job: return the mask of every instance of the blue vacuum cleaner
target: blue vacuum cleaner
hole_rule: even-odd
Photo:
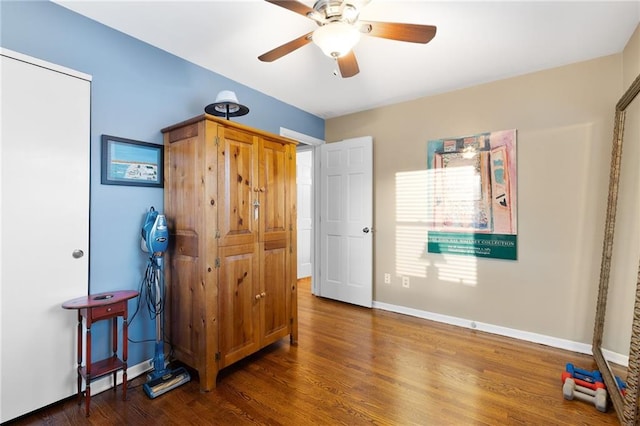
[[[162,320],[164,302],[163,298],[164,288],[164,269],[163,256],[168,247],[169,235],[165,216],[158,213],[152,206],[146,216],[142,230],[141,248],[150,255],[145,278],[149,292],[149,301],[153,300],[153,306],[149,305],[150,311],[155,317],[156,333],[155,352],[153,360],[153,370],[147,377],[147,381],[142,387],[149,398],[155,398],[191,380],[188,370],[182,367],[173,370],[166,368],[164,352],[163,327]]]

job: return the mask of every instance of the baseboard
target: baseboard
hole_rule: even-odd
[[[602,349],[602,351],[604,358],[608,361],[624,367],[628,367],[629,363],[629,356],[624,355],[617,353],[611,351],[606,349]]]
[[[447,324],[477,330],[530,342],[590,355],[592,354],[592,345],[524,331],[480,322],[476,321],[449,316],[381,302],[373,301],[373,307],[379,309],[421,318]],[[616,359],[620,359],[621,355],[616,357],[612,354],[611,356]]]
[[[127,367],[127,380],[129,381],[153,369],[152,359],[149,359],[133,366]],[[91,382],[91,394],[95,395],[101,392],[112,389],[114,385],[113,382],[113,375],[110,374],[101,378]],[[116,384],[118,385],[122,384],[123,371],[118,371],[116,377]]]

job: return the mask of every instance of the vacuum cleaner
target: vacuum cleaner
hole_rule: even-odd
[[[164,268],[163,257],[168,247],[169,239],[169,234],[165,215],[159,214],[152,206],[146,215],[142,229],[141,249],[150,254],[145,279],[148,290],[150,313],[155,316],[156,335],[155,350],[153,361],[153,370],[147,375],[147,381],[142,387],[149,398],[155,398],[190,381],[191,377],[183,366],[173,370],[166,368],[164,352],[163,326],[162,322],[164,302],[163,296],[164,290]]]

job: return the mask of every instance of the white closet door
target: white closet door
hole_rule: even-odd
[[[77,312],[62,309],[61,304],[66,300],[88,294],[89,234],[90,77],[73,71],[2,49],[0,69],[1,128],[0,161],[0,286],[1,290],[0,421],[4,422],[72,395],[76,392],[76,336]],[[84,252],[80,258],[73,257],[78,250]]]

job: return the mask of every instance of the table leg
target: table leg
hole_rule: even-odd
[[[127,369],[128,347],[128,328],[127,313],[127,309],[125,308],[123,319],[123,386],[122,390],[123,394],[123,400],[126,400],[127,382]]]
[[[86,417],[89,417],[90,413],[89,411],[90,407],[91,391],[91,361],[91,322],[89,318],[87,318],[86,345],[86,353],[85,368],[86,372],[85,383],[85,407]]]
[[[78,405],[82,404],[82,398],[81,387],[82,383],[81,370],[82,358],[83,354],[82,339],[82,317],[81,312],[82,311],[78,310],[77,317],[78,317],[77,332],[77,395]]]
[[[117,322],[117,315],[112,320],[112,342],[113,358],[117,358],[118,339]],[[117,371],[113,371],[113,390],[114,394],[116,393],[117,383]]]

